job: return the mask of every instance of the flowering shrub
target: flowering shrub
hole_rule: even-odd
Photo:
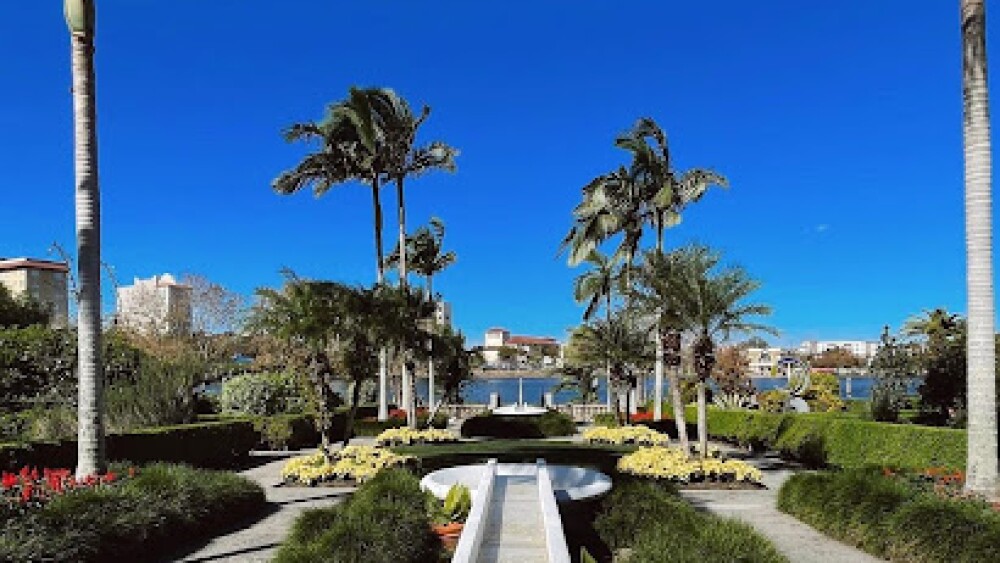
[[[297,483],[312,486],[324,481],[343,480],[362,482],[369,480],[383,469],[402,466],[412,460],[412,456],[398,455],[387,449],[370,446],[348,446],[330,455],[329,461],[322,451],[309,455],[296,457],[288,461],[282,469],[282,476],[286,483]]]
[[[669,442],[669,437],[643,425],[637,425],[613,428],[603,427],[593,427],[583,432],[583,440],[589,443],[619,445],[631,444],[653,446],[666,446]]]
[[[760,483],[762,476],[760,471],[748,463],[738,460],[725,460],[713,458],[706,459],[688,458],[678,449],[658,447],[643,448],[622,457],[618,463],[618,470],[627,474],[684,483],[707,481]]]
[[[407,445],[418,443],[444,443],[457,442],[458,438],[454,433],[448,430],[434,429],[416,430],[405,428],[399,428],[387,429],[377,436],[376,440],[377,446]]]
[[[883,476],[899,481],[921,492],[932,493],[939,497],[944,498],[962,499],[968,496],[964,490],[965,476],[963,470],[932,466],[919,471],[896,470],[889,468],[883,468]],[[996,510],[1000,503],[993,506]]]
[[[639,410],[630,416],[630,420],[634,423],[639,422],[652,422],[654,417],[652,412],[647,411],[643,410]]]
[[[57,469],[43,468],[41,472],[36,468],[25,466],[17,473],[0,472],[0,494],[3,509],[16,511],[24,509],[39,508],[54,498],[70,491],[111,485],[120,479],[112,470],[101,476],[89,476],[82,480],[77,480],[69,469]],[[134,477],[135,469],[130,467],[129,476]]]

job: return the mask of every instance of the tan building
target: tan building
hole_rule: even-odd
[[[517,356],[514,361],[503,367],[527,367],[536,360],[541,365],[533,367],[562,367],[562,346],[556,338],[513,335],[507,330],[503,328],[490,328],[485,334],[482,354],[487,365],[492,366],[500,366],[505,363],[501,359],[499,354],[500,348],[511,348],[517,351]]]
[[[13,258],[11,259],[0,259],[0,282],[15,295],[26,295],[46,307],[50,313],[50,324],[55,327],[68,327],[68,267],[66,263],[26,258]]]
[[[746,349],[746,354],[748,361],[749,372],[752,377],[768,377],[772,376],[785,375],[783,368],[779,368],[779,362],[786,355],[781,348],[760,348],[752,347]]]
[[[190,334],[192,325],[192,307],[191,298],[192,290],[190,286],[178,283],[169,273],[147,279],[135,279],[133,286],[118,287],[116,305],[116,324],[147,333],[170,334]]]

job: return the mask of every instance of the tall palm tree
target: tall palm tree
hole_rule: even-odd
[[[622,273],[616,265],[616,260],[601,253],[595,249],[590,252],[585,261],[591,265],[591,269],[577,277],[574,282],[574,299],[579,303],[587,303],[583,317],[585,321],[592,319],[603,303],[606,318],[609,322],[612,314],[612,304],[614,292],[622,285]],[[610,360],[606,363],[607,389],[607,404],[610,408],[612,403],[611,384],[612,377]]]
[[[714,271],[719,262],[719,254],[699,245],[680,249],[677,253],[684,256],[679,278],[683,285],[678,290],[676,303],[683,323],[692,332],[693,342],[692,351],[695,373],[697,377],[698,425],[700,451],[703,458],[707,453],[707,424],[706,385],[715,365],[715,350],[718,339],[727,339],[734,333],[766,332],[777,336],[777,331],[772,327],[753,321],[755,317],[770,315],[772,310],[768,305],[745,302],[760,287],[760,283],[749,276],[742,268],[732,267],[719,272]]]
[[[992,263],[991,174],[991,150],[989,116],[985,12],[985,0],[960,0],[961,29],[963,50],[963,129],[964,147],[968,312],[967,368],[968,372],[968,453],[966,490],[996,498],[1000,495],[1000,473],[998,469],[998,429],[996,404],[994,302]]]
[[[454,159],[458,151],[442,142],[436,141],[422,147],[415,146],[418,129],[430,115],[430,107],[424,105],[419,116],[414,114],[408,102],[391,89],[367,90],[376,126],[374,128],[388,152],[388,177],[396,185],[398,218],[399,282],[404,288],[407,283],[407,255],[404,181],[409,178],[437,169],[452,172],[456,169]],[[404,361],[402,371],[403,402],[406,408],[409,425],[415,427],[415,417],[413,385],[407,366],[408,362]]]
[[[903,336],[918,336],[932,338],[940,335],[944,335],[958,328],[962,321],[961,317],[942,308],[937,308],[932,310],[926,311],[920,315],[912,317],[904,322],[901,332]]]
[[[355,180],[367,185],[372,192],[374,239],[376,262],[376,282],[380,284],[384,282],[383,219],[380,191],[388,172],[391,153],[379,128],[378,116],[374,112],[372,101],[381,95],[382,90],[351,87],[347,98],[330,105],[321,121],[292,124],[283,134],[288,142],[319,142],[319,148],[308,154],[294,168],[282,173],[271,185],[277,193],[288,195],[310,187],[318,198],[335,186]],[[383,348],[379,362],[379,420],[388,419],[387,397],[388,390],[387,356]]]
[[[95,0],[65,0],[64,11],[71,38],[75,142],[76,220],[78,255],[78,461],[76,473],[79,478],[104,472],[106,468],[105,449],[105,431],[103,423],[103,379],[101,353],[101,281],[100,196],[98,175],[95,76],[93,59],[96,17]]]

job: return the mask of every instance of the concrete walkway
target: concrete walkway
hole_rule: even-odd
[[[209,543],[196,551],[176,560],[188,563],[239,563],[271,561],[289,532],[294,521],[302,511],[311,508],[330,506],[339,502],[355,488],[299,487],[274,487],[281,481],[280,472],[284,464],[291,456],[312,453],[314,449],[298,452],[256,452],[254,456],[271,459],[259,466],[240,473],[257,482],[264,488],[270,511],[267,516],[243,528],[215,538]]]
[[[858,549],[831,538],[793,517],[780,511],[776,506],[778,492],[782,484],[796,471],[777,457],[765,456],[745,459],[762,470],[763,481],[767,488],[762,490],[686,490],[679,493],[696,507],[721,516],[734,518],[746,522],[767,538],[793,563],[871,563],[883,561]],[[726,451],[734,452],[734,447],[724,444],[713,444]]]

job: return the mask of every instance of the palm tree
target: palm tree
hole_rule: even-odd
[[[698,424],[700,451],[703,457],[707,455],[706,384],[712,373],[715,363],[715,350],[718,339],[727,339],[734,333],[766,332],[777,335],[777,331],[769,326],[754,322],[751,318],[769,315],[773,309],[767,305],[744,302],[761,286],[759,282],[751,278],[743,268],[732,267],[716,273],[715,269],[719,262],[719,254],[702,246],[691,246],[675,251],[681,257],[679,279],[682,285],[678,288],[676,301],[682,322],[692,332],[693,340],[692,352],[695,372],[697,376]]]
[[[577,303],[587,303],[583,317],[585,321],[592,319],[603,302],[606,318],[609,322],[612,314],[612,301],[615,290],[621,286],[622,275],[620,270],[616,267],[616,261],[595,249],[590,252],[585,261],[593,268],[577,277],[574,282],[574,298]],[[611,365],[609,360],[606,364],[606,373],[608,386],[607,401],[608,407],[612,405],[611,384]]]
[[[281,174],[272,184],[277,193],[288,195],[310,187],[318,198],[335,186],[352,181],[358,181],[369,186],[372,192],[374,236],[376,263],[376,282],[380,284],[384,282],[384,263],[382,234],[383,218],[380,197],[381,186],[389,171],[390,150],[378,128],[378,118],[375,114],[372,102],[383,91],[378,89],[363,89],[351,87],[348,98],[329,105],[324,118],[317,122],[295,123],[283,134],[288,142],[305,141],[319,141],[319,147],[302,159],[296,167]],[[382,350],[379,362],[379,420],[388,419],[387,397],[388,381],[386,352]]]
[[[405,287],[407,283],[407,257],[404,183],[406,179],[437,169],[453,172],[455,168],[454,157],[458,154],[455,149],[440,141],[436,141],[424,147],[415,147],[417,131],[430,115],[430,107],[424,105],[419,116],[414,115],[408,102],[391,89],[366,90],[375,123],[374,128],[387,150],[388,176],[396,185],[398,218],[398,264],[400,285]],[[402,371],[403,402],[406,407],[409,426],[415,426],[413,383],[410,379],[406,361],[404,361]]]
[[[425,278],[426,298],[436,302],[433,291],[433,280],[435,276],[456,262],[457,257],[454,251],[444,251],[443,244],[445,233],[445,224],[439,217],[432,217],[428,225],[417,229],[412,237],[407,238],[407,243],[412,253],[412,271]],[[428,398],[430,408],[434,409],[434,392],[435,388],[434,373],[434,362],[433,357],[428,360]],[[398,248],[390,258],[397,255],[402,256]],[[433,350],[433,341],[429,343]]]
[[[985,7],[985,0],[960,0],[961,29],[963,49],[963,123],[965,179],[968,314],[967,368],[968,372],[968,454],[966,490],[995,498],[1000,497],[1000,473],[998,469],[998,433],[996,401],[993,274],[992,270],[991,167],[991,152],[988,98]]]
[[[901,330],[902,336],[919,336],[931,339],[947,334],[959,327],[962,322],[961,317],[942,308],[936,308],[906,320]]]
[[[562,376],[560,382],[554,387],[554,392],[566,390],[575,390],[578,394],[578,401],[583,404],[591,404],[597,401],[597,376],[595,375],[596,369],[592,366],[583,366],[567,365],[560,368],[559,372]],[[609,376],[609,391],[611,381]]]
[[[71,38],[75,142],[76,220],[78,252],[78,461],[76,472],[78,478],[101,473],[106,470],[105,447],[105,431],[103,423],[103,375],[101,355],[101,278],[100,201],[97,154],[95,76],[93,59],[96,17],[95,0],[65,0],[64,11]]]

